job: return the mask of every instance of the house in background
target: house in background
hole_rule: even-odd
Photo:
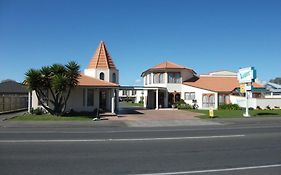
[[[115,113],[118,108],[118,100],[119,78],[119,72],[112,59],[103,41],[101,41],[97,49],[88,66],[84,71],[79,79],[78,86],[73,89],[70,95],[67,105],[67,110],[65,111],[74,110],[80,112],[91,112],[96,109],[100,109],[107,112]],[[34,108],[41,107],[35,93],[34,91],[32,94],[32,107]],[[47,101],[46,103],[48,106],[49,104]]]
[[[265,84],[265,87],[267,91],[266,92],[265,98],[281,98],[281,85],[274,83],[269,82]]]
[[[14,111],[23,109],[27,109],[28,105],[28,92],[25,86],[22,84],[12,80],[5,80],[0,83],[0,113],[3,112]]]

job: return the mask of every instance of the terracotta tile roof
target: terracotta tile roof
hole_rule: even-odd
[[[167,61],[165,62],[163,62],[153,67],[155,69],[177,69],[179,68],[182,69],[186,67]]]
[[[104,42],[102,41],[101,41],[97,49],[90,62],[88,66],[88,69],[93,68],[103,68],[110,69],[108,68],[116,69],[116,67],[106,47]]]
[[[240,85],[237,79],[237,77],[214,77],[208,76],[210,77],[201,76],[203,77],[200,77],[196,80],[192,82],[183,82],[183,84],[208,90],[218,92],[230,92],[234,90],[236,88],[240,87]],[[255,83],[253,83],[253,86],[256,88],[262,88],[263,86],[259,84]]]
[[[142,72],[141,76],[142,76],[147,72],[160,70],[171,69],[185,69],[189,71],[192,71],[195,75],[196,73],[193,69],[187,68],[183,66],[177,64],[169,61],[165,61],[167,62],[163,62],[151,68],[146,70],[147,71]]]
[[[117,87],[120,85],[113,83],[102,80],[87,76],[83,74],[79,74],[82,76],[80,76],[78,86],[86,86],[101,87]]]

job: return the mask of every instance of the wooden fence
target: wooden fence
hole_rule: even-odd
[[[10,95],[6,95],[4,96],[0,96],[0,113],[6,112],[15,111],[23,109],[27,109],[28,107],[28,96],[26,95],[22,96]]]

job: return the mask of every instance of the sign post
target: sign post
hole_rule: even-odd
[[[243,68],[239,69],[237,76],[238,79],[240,84],[240,91],[241,93],[245,93],[246,103],[246,109],[245,114],[242,115],[245,117],[250,117],[249,112],[249,94],[252,90],[252,82],[255,82],[256,76],[256,69],[255,71],[254,67],[245,67],[247,68]]]

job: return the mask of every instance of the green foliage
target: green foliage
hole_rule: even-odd
[[[30,114],[39,115],[45,114],[45,111],[41,108],[40,107],[35,109],[32,108],[30,112],[32,113]]]
[[[219,109],[226,110],[239,110],[242,109],[238,106],[240,105],[235,104],[223,104],[219,106]]]
[[[78,79],[80,75],[79,71],[80,67],[76,62],[72,61],[65,65],[58,64],[54,64],[50,66],[45,66],[38,70],[34,69],[28,70],[25,74],[25,82],[31,92],[34,90],[40,103],[50,114],[55,115],[62,115],[65,111],[67,102],[71,91],[74,87],[78,85]],[[52,107],[47,106],[45,103],[46,101],[50,102]]]
[[[176,102],[176,107],[179,109],[191,109],[193,108],[182,99],[179,100],[181,101]]]

